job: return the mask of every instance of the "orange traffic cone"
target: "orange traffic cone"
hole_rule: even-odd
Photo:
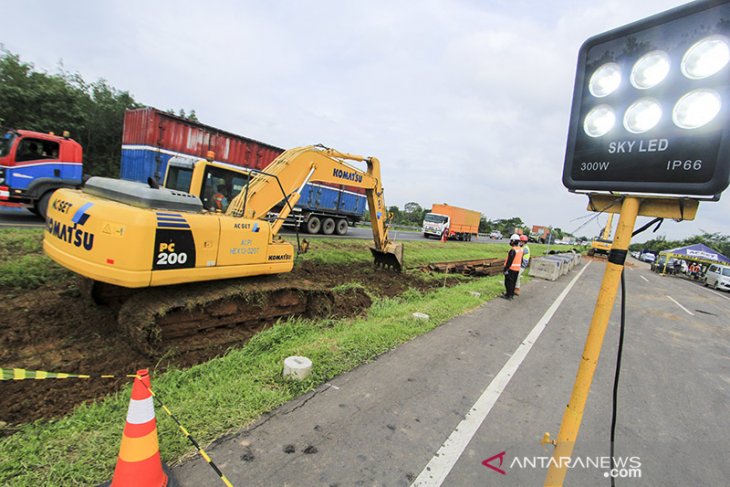
[[[168,480],[168,476],[163,469],[159,449],[153,398],[150,391],[150,379],[148,369],[138,370],[134,381],[117,463],[110,487],[173,487],[173,482]]]

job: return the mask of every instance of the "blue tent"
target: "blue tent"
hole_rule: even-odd
[[[659,254],[665,254],[670,258],[675,258],[712,264],[713,263],[730,264],[730,259],[722,254],[700,243],[688,246],[663,251]]]

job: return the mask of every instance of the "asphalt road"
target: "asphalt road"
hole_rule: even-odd
[[[43,227],[43,222],[40,218],[24,209],[3,207],[0,206],[0,228],[7,227],[13,228],[34,227]],[[300,233],[301,238],[323,238],[368,239],[372,240],[373,236],[372,231],[369,226],[360,226],[356,227],[350,227],[346,236],[337,236],[335,235],[327,236],[319,234],[315,235]],[[417,232],[397,230],[393,229],[390,234],[392,239],[401,241],[420,240],[425,240],[422,233]],[[499,240],[493,240],[485,237],[471,242],[473,243],[504,243],[509,242],[505,239]],[[286,227],[281,231],[282,235],[294,236],[296,232]]]
[[[344,238],[367,239],[372,240],[373,236],[371,228],[366,224],[361,224],[356,227],[350,227],[346,236],[337,236],[335,235],[327,236],[319,234],[315,235],[304,234],[300,233],[300,236],[307,238]],[[407,231],[395,229],[391,229],[389,235],[391,239],[403,241],[427,241],[421,232]],[[494,240],[487,237],[481,237],[468,243],[480,244],[487,243],[508,243],[507,239]],[[293,235],[296,233],[290,229],[285,227],[282,231],[282,235]],[[435,237],[430,239],[430,241],[436,241]]]
[[[543,485],[551,450],[538,443],[545,431],[555,436],[570,395],[605,264],[594,260],[580,274],[581,266],[555,282],[531,280],[516,301],[495,300],[440,327],[274,411],[249,428],[220,440],[206,450],[235,485],[464,485]],[[730,394],[730,296],[678,278],[657,276],[645,264],[634,261],[627,271],[627,327],[620,387],[616,455],[628,463],[624,474],[641,477],[617,479],[617,485],[727,485],[730,472],[727,456]],[[566,485],[609,485],[608,470],[599,466],[609,454],[611,398],[618,334],[618,315],[614,310],[573,456],[582,460],[567,472]],[[197,459],[172,469],[180,485],[215,485],[220,480],[203,460]]]
[[[9,227],[13,228],[34,227],[43,227],[43,222],[39,217],[24,209],[11,207],[6,207],[0,206],[0,228],[5,228]]]

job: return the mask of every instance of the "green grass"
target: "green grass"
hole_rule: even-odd
[[[503,289],[501,276],[470,281],[424,294],[416,290],[410,290],[396,298],[376,300],[366,316],[358,319],[310,321],[299,319],[281,322],[257,335],[243,347],[211,361],[185,370],[170,370],[153,377],[153,389],[198,441],[205,445],[224,434],[248,425],[261,415],[337,376],[367,362],[409,340],[426,332],[498,295]],[[96,403],[80,406],[67,417],[25,425],[14,435],[0,440],[0,484],[22,486],[94,484],[110,479],[114,468],[129,398],[129,388]],[[507,245],[474,245],[463,243],[405,242],[406,263],[411,268],[437,261],[501,257],[506,254]],[[315,240],[313,249],[303,259],[323,263],[363,262],[370,265],[371,259],[363,241]],[[162,456],[169,464],[194,454],[194,450],[161,409],[157,408],[158,429]],[[313,375],[303,383],[286,381],[281,378],[282,360],[289,355],[305,355],[314,361]],[[25,244],[3,233],[0,242],[22,248]],[[416,311],[430,314],[430,321],[415,320],[411,315]],[[358,285],[345,284],[337,289],[341,292]],[[538,254],[540,246],[531,246],[534,255]],[[480,291],[481,297],[471,296],[470,291]]]
[[[18,290],[27,289],[34,289],[50,282],[63,282],[71,277],[72,273],[60,267],[43,254],[42,247],[42,229],[0,229],[0,287],[4,287]]]

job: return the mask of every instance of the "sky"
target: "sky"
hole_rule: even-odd
[[[284,148],[320,143],[338,150],[380,158],[387,205],[446,203],[479,211],[490,219],[521,217],[526,224],[552,226],[574,233],[589,218],[586,195],[571,194],[562,184],[562,171],[578,49],[586,38],[685,3],[680,0],[527,1],[511,0],[422,0],[418,1],[374,0],[359,2],[301,0],[261,2],[232,0],[211,0],[207,2],[119,0],[58,2],[27,0],[12,3],[13,22],[3,22],[0,44],[40,70],[56,73],[60,65],[90,81],[102,78],[119,90],[128,91],[139,102],[162,109],[193,109],[202,123]],[[695,222],[666,221],[656,234],[647,234],[637,242],[661,235],[678,240],[704,231],[730,234],[730,193],[718,203],[701,203]],[[578,230],[577,235],[596,236],[607,219],[603,214]]]

